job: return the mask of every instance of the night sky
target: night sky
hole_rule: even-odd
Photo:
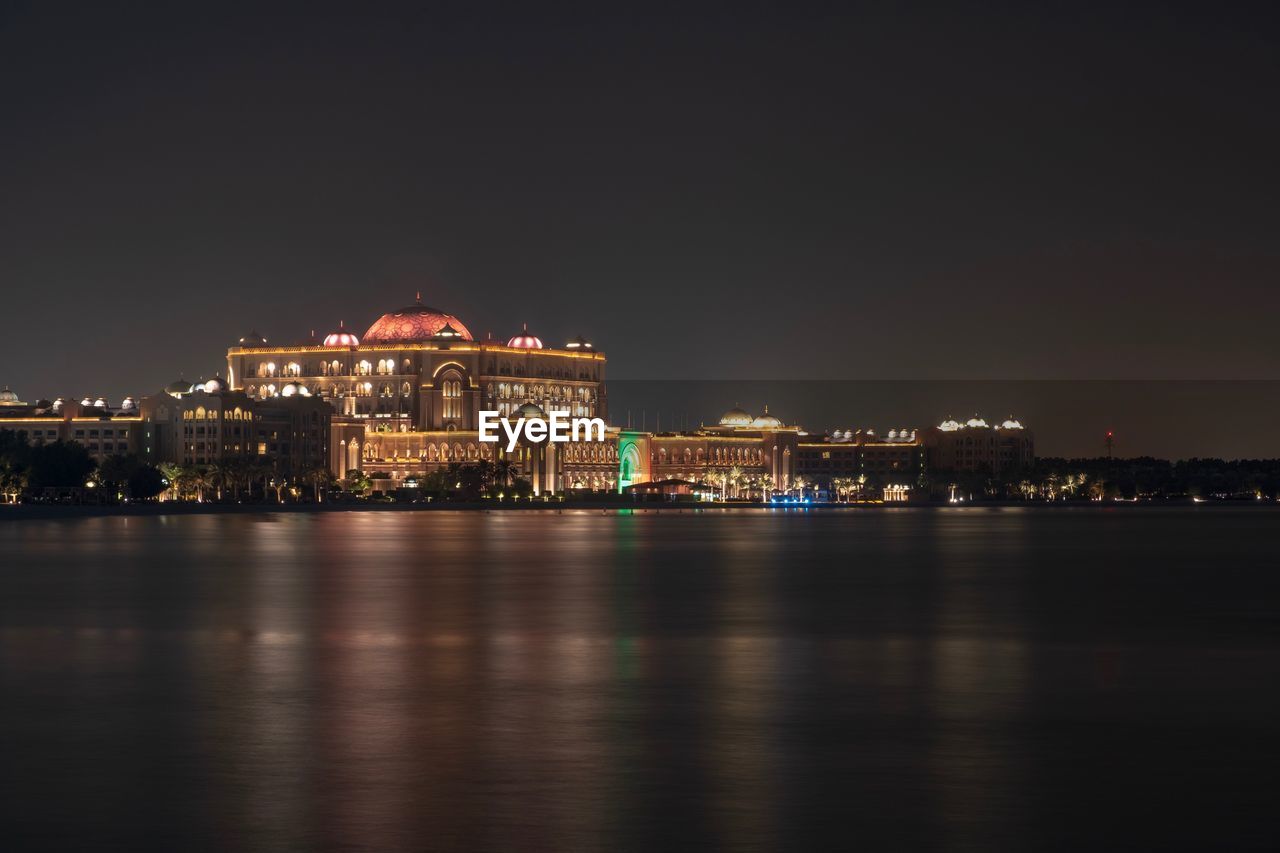
[[[0,6],[0,274],[6,302],[0,378],[25,396],[149,393],[174,378],[222,371],[226,346],[253,327],[275,341],[331,331],[341,318],[356,332],[422,290],[425,302],[459,315],[477,335],[509,336],[523,323],[552,343],[583,332],[609,354],[611,378],[788,379],[1270,378],[1278,374],[1280,127],[1277,23],[1267,12],[1204,4],[849,4],[733,3],[718,7],[599,4],[348,4],[343,12],[309,4],[267,14],[254,6],[177,4],[147,9],[13,1]]]

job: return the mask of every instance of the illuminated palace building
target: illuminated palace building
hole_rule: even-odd
[[[582,441],[571,444],[523,444],[508,456],[504,443],[481,443],[478,430],[480,410],[498,411],[503,417],[545,417],[556,410],[572,417],[608,417],[605,383],[606,357],[582,336],[552,348],[526,328],[505,341],[475,339],[465,324],[454,315],[419,302],[381,316],[360,336],[340,326],[321,340],[315,336],[293,344],[274,344],[253,331],[228,351],[228,381],[250,399],[266,400],[279,396],[311,397],[327,401],[333,410],[329,454],[330,467],[339,477],[354,469],[402,482],[454,463],[509,460],[540,494],[573,489],[604,490],[618,487],[645,468],[634,443],[622,442],[622,431],[609,429],[604,441]]]
[[[24,403],[6,387],[0,394],[0,428],[24,432],[30,442],[79,441],[97,460],[132,452],[149,461],[204,465],[256,461],[292,477],[326,467],[340,479],[355,469],[373,478],[376,492],[409,487],[420,476],[455,465],[489,460],[528,480],[538,495],[575,491],[620,491],[643,484],[646,492],[758,498],[779,490],[906,501],[926,470],[999,472],[1033,462],[1032,435],[1012,418],[993,426],[976,416],[963,423],[950,418],[932,429],[844,430],[812,435],[764,410],[757,417],[735,405],[715,423],[680,432],[649,432],[612,427],[567,443],[521,441],[508,453],[506,441],[480,442],[480,412],[495,411],[502,417],[546,418],[552,413],[608,421],[604,355],[582,336],[553,348],[525,327],[507,340],[476,340],[459,317],[418,303],[382,315],[360,336],[340,326],[327,335],[282,345],[251,332],[227,351],[227,375],[193,383],[180,380],[154,394],[112,405],[100,397]]]

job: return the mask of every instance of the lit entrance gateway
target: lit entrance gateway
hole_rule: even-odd
[[[627,487],[635,483],[645,482],[649,479],[647,443],[646,437],[639,434],[623,432],[619,437],[619,463],[618,492],[622,493]]]

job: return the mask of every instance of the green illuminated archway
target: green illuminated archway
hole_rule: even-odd
[[[620,444],[619,453],[620,464],[618,482],[618,492],[620,493],[629,485],[638,481],[635,477],[642,477],[643,467],[640,453],[634,441],[625,440]]]

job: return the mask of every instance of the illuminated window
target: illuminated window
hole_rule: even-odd
[[[462,384],[456,374],[449,374],[442,383],[442,416],[447,419],[455,419],[462,417]]]

